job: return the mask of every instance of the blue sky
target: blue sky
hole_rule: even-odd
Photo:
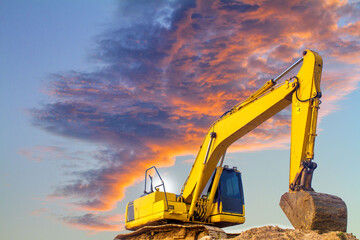
[[[126,203],[142,194],[142,173],[151,164],[159,166],[169,190],[178,193],[191,167],[191,162],[194,157],[208,126],[227,109],[245,97],[298,58],[303,50],[309,47],[319,52],[324,60],[322,87],[324,94],[314,158],[319,165],[313,183],[315,190],[342,197],[348,207],[348,231],[360,236],[360,197],[357,184],[360,180],[357,151],[359,128],[359,53],[359,2],[286,3],[279,1],[252,3],[236,1],[216,1],[212,4],[202,1],[136,1],[31,1],[0,1],[0,97],[1,101],[0,136],[1,157],[0,166],[1,211],[0,228],[2,237],[6,239],[61,239],[65,237],[81,239],[97,239],[112,238],[123,229],[123,217]],[[289,151],[289,114],[285,111],[236,144],[226,160],[227,165],[237,165],[243,173],[247,220],[243,226],[226,229],[233,231],[269,224],[291,227],[278,205],[281,194],[287,191]]]

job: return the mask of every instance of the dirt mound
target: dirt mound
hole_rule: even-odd
[[[265,226],[263,227],[253,228],[242,232],[237,236],[230,239],[236,240],[240,240],[275,239],[288,240],[286,239],[297,240],[353,240],[358,239],[353,235],[349,233],[345,233],[338,231],[333,231],[321,233],[319,231],[291,229],[283,229],[277,226]]]

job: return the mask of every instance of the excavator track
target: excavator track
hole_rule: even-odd
[[[155,226],[146,226],[139,229],[135,231],[130,233],[120,234],[115,237],[115,240],[127,240],[131,239],[136,240],[163,240],[178,239],[195,240],[199,240],[204,237],[208,237],[207,239],[227,239],[227,234],[220,228],[200,224],[194,225],[168,224],[163,225]]]

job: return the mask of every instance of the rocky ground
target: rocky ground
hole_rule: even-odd
[[[206,229],[201,225],[190,225],[185,228],[181,225],[171,224],[159,226],[151,226],[145,227],[135,232],[119,235],[113,240],[169,240],[173,239],[200,240],[223,240],[227,239],[236,240],[311,240],[359,240],[353,234],[337,231],[321,232],[317,230],[284,229],[277,226],[266,226],[254,228],[235,234],[236,233],[231,234],[223,232],[217,228],[207,226]]]
[[[287,229],[283,229],[277,226],[265,226],[263,227],[253,228],[242,232],[238,235],[234,234],[230,239],[237,240],[258,240],[262,239],[291,240],[356,240],[356,237],[350,233],[345,233],[336,231],[321,233],[319,231],[303,230]]]

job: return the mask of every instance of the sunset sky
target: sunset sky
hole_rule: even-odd
[[[323,58],[322,99],[315,150],[315,160],[318,164],[313,181],[314,190],[340,196],[348,206],[348,231],[360,237],[360,168],[359,145],[360,123],[360,2],[328,0],[306,1],[169,0],[41,1],[0,0],[0,193],[0,239],[26,239],[37,240],[84,239],[100,240],[112,239],[124,229],[124,215],[127,202],[139,197],[143,191],[143,176],[146,168],[156,165],[163,177],[168,191],[178,194],[190,170],[207,128],[228,109],[245,98],[298,59],[306,48],[316,50]],[[290,224],[278,205],[281,195],[288,190],[290,123],[290,112],[285,110],[266,122],[232,146],[224,164],[238,167],[243,175],[246,212],[245,225],[224,229],[230,232],[236,232],[253,227],[271,224],[291,228]]]

